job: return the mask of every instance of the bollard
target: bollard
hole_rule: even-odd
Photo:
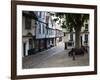
[[[73,52],[73,60],[75,60],[75,52]]]

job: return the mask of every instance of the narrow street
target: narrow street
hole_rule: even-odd
[[[74,61],[71,59],[73,58],[68,56],[68,51],[69,53],[70,49],[68,50],[64,50],[64,43],[62,42],[61,41],[58,45],[49,49],[38,53],[30,56],[24,57],[23,58],[23,66],[22,64],[23,68],[23,69],[34,68],[40,68],[55,67],[61,67],[76,66],[88,66],[89,64],[89,58],[87,53],[83,56],[79,55],[81,56],[76,56],[76,60]]]

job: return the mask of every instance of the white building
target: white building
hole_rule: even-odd
[[[27,11],[23,11],[22,16],[22,52],[23,50],[22,55],[25,56],[29,55],[29,50],[36,48],[35,47],[35,32],[36,24],[35,26],[36,19],[35,21],[36,17],[35,13]]]
[[[80,42],[81,40],[80,44],[82,47],[82,45],[85,46],[89,46],[89,21],[85,22],[84,23],[84,24],[81,29],[80,36]],[[64,38],[64,42],[65,42],[69,43],[69,47],[72,47],[70,48],[75,47],[75,30],[73,28],[73,32],[69,33],[71,32],[67,31],[67,29],[63,29],[63,31],[65,34]]]
[[[47,15],[47,24],[48,22],[47,30],[47,34],[46,39],[47,37],[47,43],[48,47],[52,46],[56,46],[58,42],[59,42],[63,39],[61,39],[63,35],[63,33],[60,25],[58,25],[54,20],[53,22],[54,17],[52,16],[51,16],[53,12],[48,12]]]
[[[59,25],[56,24],[53,20],[50,12],[32,11],[23,11],[22,16],[22,46],[23,44],[22,49],[22,54],[23,56],[27,56],[33,54],[34,54],[40,51],[45,50],[56,45],[56,43],[58,43],[60,41],[63,35],[63,33]],[[58,42],[57,41],[58,39]]]
[[[46,32],[46,28],[47,24],[46,21],[46,17],[47,13],[45,12],[37,11],[37,15],[36,13],[38,19],[36,23],[37,23],[36,32],[36,51],[41,51],[45,49],[46,45],[45,44]]]

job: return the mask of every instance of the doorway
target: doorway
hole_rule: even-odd
[[[81,47],[82,45],[82,35],[81,37]]]
[[[26,56],[26,43],[23,43],[23,56]]]

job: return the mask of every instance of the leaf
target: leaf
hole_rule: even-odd
[[[57,22],[59,19],[60,18],[54,18],[53,21]]]

